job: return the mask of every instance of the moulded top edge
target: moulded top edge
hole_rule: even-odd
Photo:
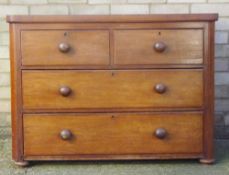
[[[219,18],[217,13],[206,13],[204,14],[166,14],[144,15],[8,15],[6,18],[7,22],[12,23],[67,23],[76,22],[80,23],[91,22],[101,23],[104,22],[179,22],[200,21],[215,21]]]

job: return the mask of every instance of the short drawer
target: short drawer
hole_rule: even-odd
[[[155,154],[165,154],[194,153],[201,154],[203,145],[202,140],[203,134],[202,117],[202,113],[170,113],[152,114],[148,113],[138,114],[136,113],[132,114],[127,114],[59,114],[27,114],[23,116],[24,125],[24,153],[25,157],[32,156],[52,156],[65,155],[110,154],[146,154],[150,153]]]
[[[21,31],[21,46],[22,64],[28,66],[76,66],[109,65],[109,32],[105,30],[86,30],[82,31],[78,30],[41,30],[35,30],[31,31]]]
[[[114,65],[144,65],[157,64],[155,65],[164,64],[203,64],[203,31],[199,29],[191,30],[192,29],[182,30],[173,29],[169,30],[165,30],[159,29],[161,30],[118,30],[114,31]]]
[[[23,106],[24,110],[91,110],[97,110],[112,109],[116,110],[133,109],[172,108],[183,108],[187,107],[192,108],[201,108],[203,103],[203,74],[202,70],[194,70],[176,69],[170,70],[118,70],[114,71],[100,70],[86,70],[84,71],[68,70],[38,71],[40,70],[22,71],[22,82]]]

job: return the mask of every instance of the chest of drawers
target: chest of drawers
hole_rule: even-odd
[[[194,14],[190,15],[148,15],[108,16],[8,16],[7,19],[10,24],[11,58],[12,112],[12,136],[13,158],[17,164],[22,166],[27,165],[29,161],[44,160],[80,160],[149,159],[198,159],[203,163],[211,163],[215,160],[213,155],[214,81],[214,23],[217,18],[217,14]]]

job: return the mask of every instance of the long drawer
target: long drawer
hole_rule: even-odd
[[[102,70],[98,71],[88,70],[83,71],[71,70],[66,70],[40,71],[38,70],[22,71],[22,83],[23,105],[24,110],[33,110],[46,109],[50,110],[73,109],[85,110],[110,109],[133,109],[137,108],[141,109],[164,108],[183,108],[187,107],[192,108],[201,108],[203,104],[203,74],[202,70],[189,70],[176,69],[172,70],[124,70],[110,71]]]
[[[201,154],[203,145],[202,140],[203,135],[202,114],[200,113],[160,113],[155,114],[151,113],[117,113],[113,114],[109,113],[103,114],[95,113],[93,114],[26,114],[23,116],[24,126],[24,153],[25,157],[30,156],[49,156],[87,154],[93,155],[94,154],[148,154],[167,154],[192,153]]]

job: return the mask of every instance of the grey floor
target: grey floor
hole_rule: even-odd
[[[38,162],[27,168],[20,168],[14,165],[11,159],[11,139],[9,135],[0,139],[0,175],[28,174],[35,175],[75,175],[140,175],[229,175],[229,141],[225,140],[220,140],[216,141],[216,163],[213,165],[202,165],[197,162],[199,161],[191,160],[153,161],[101,161],[93,162],[94,161],[85,162]]]

